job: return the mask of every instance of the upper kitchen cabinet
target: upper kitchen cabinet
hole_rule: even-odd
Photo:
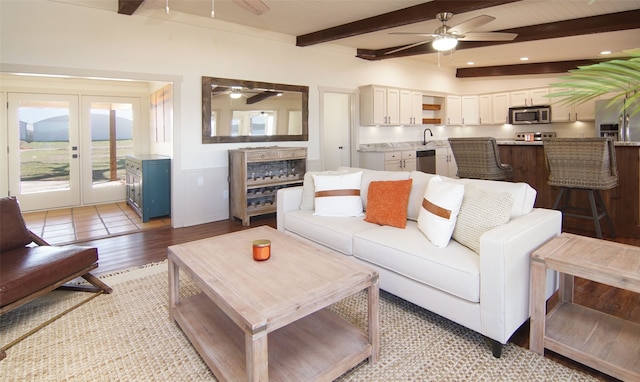
[[[446,98],[446,117],[445,124],[450,125],[462,125],[462,100],[461,96],[453,95],[448,95]]]
[[[421,92],[404,89],[400,89],[400,124],[405,125],[418,125],[422,124],[422,113],[423,95]]]
[[[563,122],[586,121],[595,121],[595,107],[596,99],[591,100],[578,104],[564,104],[561,100],[561,98],[550,98],[551,108],[551,114],[552,122]],[[558,88],[550,88],[550,93],[566,91],[568,89]]]
[[[474,95],[461,96],[462,108],[462,125],[479,125],[479,105],[478,96]]]
[[[360,87],[360,121],[361,125],[400,125],[400,89],[371,85]]]
[[[594,99],[578,104],[574,104],[574,115],[575,121],[595,121],[595,116],[596,106],[595,108],[596,99]],[[552,111],[552,117],[553,115],[553,109]]]
[[[447,114],[446,123],[448,125],[475,125],[479,124],[478,96],[474,95],[467,96],[449,95],[446,98],[447,102],[446,109],[446,116]]]
[[[550,100],[548,96],[549,92],[549,88],[540,88],[538,89],[531,89],[515,91],[510,93],[510,103],[511,107],[523,106],[546,105],[550,104]]]
[[[491,109],[492,105],[491,100],[491,96],[492,95],[488,94],[478,96],[479,118],[479,124],[482,125],[493,124],[491,113]]]
[[[491,118],[494,124],[503,124],[508,123],[508,111],[510,104],[510,93],[495,93],[491,95],[492,106],[491,104],[492,112]]]

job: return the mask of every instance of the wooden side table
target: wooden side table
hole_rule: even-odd
[[[635,323],[582,306],[573,304],[574,275],[579,277],[640,293],[640,248],[633,246],[564,233],[551,240],[532,254],[531,279],[531,296],[530,349],[542,355],[545,348],[622,380],[640,380],[640,324]],[[547,268],[561,272],[559,302],[550,312],[546,313],[545,285]]]

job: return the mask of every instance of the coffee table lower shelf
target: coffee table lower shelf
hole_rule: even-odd
[[[640,324],[629,321],[594,310],[580,305],[564,302],[557,305],[553,310],[548,313],[545,326],[544,347],[620,379],[625,380],[640,380],[640,366],[637,362],[640,358]]]
[[[328,309],[323,309],[268,334],[268,371],[270,380],[331,381],[370,356],[372,351],[367,335]],[[172,318],[178,323],[193,345],[219,380],[246,381],[245,334],[227,315],[202,292],[194,296],[182,299],[171,311]]]

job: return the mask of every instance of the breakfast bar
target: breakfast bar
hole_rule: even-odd
[[[640,142],[615,142],[619,183],[617,187],[602,192],[603,198],[618,235],[636,237],[640,234]],[[514,167],[513,182],[525,182],[532,186],[537,192],[535,207],[546,208],[551,208],[560,189],[547,184],[549,173],[546,165],[543,141],[530,141],[498,140],[499,151],[502,162],[510,164]],[[564,225],[576,229],[581,233],[591,235],[594,231],[593,223],[580,219],[566,217]],[[586,204],[586,195],[577,195],[577,197],[584,197]]]

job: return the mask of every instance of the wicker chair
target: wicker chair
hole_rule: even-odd
[[[498,149],[495,139],[490,137],[475,137],[473,138],[449,138],[449,142],[458,168],[457,175],[460,178],[487,179],[488,180],[511,180],[513,176],[513,169],[511,165],[507,164],[501,164]]]
[[[597,237],[601,239],[602,235],[600,221],[603,217],[607,221],[612,237],[615,237],[614,227],[607,211],[600,191],[615,188],[618,184],[618,176],[614,143],[611,138],[555,138],[543,141],[547,167],[550,173],[548,185],[560,187],[560,191],[555,201],[553,208],[563,212],[563,216],[567,216],[593,220]],[[571,190],[583,190],[588,193],[589,203],[589,208],[583,208],[569,205]]]

